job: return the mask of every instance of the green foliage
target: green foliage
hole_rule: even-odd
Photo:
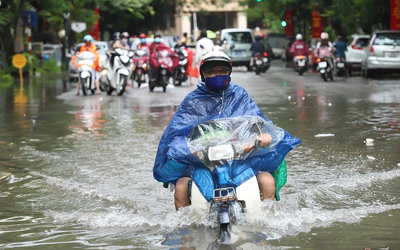
[[[11,84],[14,80],[14,78],[9,74],[5,73],[5,71],[4,70],[0,69],[0,85],[2,85],[2,86]]]
[[[52,58],[44,62],[44,70],[48,73],[56,73],[61,72],[61,70],[57,65],[57,63],[55,59]]]
[[[246,13],[250,21],[260,18],[263,18],[268,28],[273,30],[277,27],[273,25],[275,20],[282,20],[282,10],[293,10],[294,24],[295,29],[298,28],[298,20],[305,21],[304,27],[311,26],[311,11],[318,10],[322,17],[324,30],[330,34],[330,38],[334,38],[337,35],[349,36],[355,33],[364,33],[369,34],[376,29],[390,29],[390,0],[329,0],[324,1],[304,0],[263,0],[259,2],[255,0],[242,0],[242,5],[248,5]]]

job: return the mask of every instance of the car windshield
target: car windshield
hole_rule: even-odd
[[[252,37],[250,32],[229,32],[225,34],[223,39],[227,41],[229,43],[251,43],[253,42]]]
[[[400,45],[400,33],[381,33],[377,34],[375,39],[373,43],[373,45],[384,45],[388,46],[393,45],[391,46],[396,46]]]

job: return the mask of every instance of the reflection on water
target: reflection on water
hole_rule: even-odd
[[[57,79],[43,82],[25,83],[22,89],[19,85],[0,89],[0,174],[11,173],[0,184],[0,235],[2,248],[63,249],[191,249],[218,249],[215,241],[218,231],[213,222],[208,220],[208,211],[189,207],[174,212],[173,194],[153,179],[152,169],[159,140],[177,108],[176,102],[164,103],[159,93],[151,93],[145,89],[135,89],[139,97],[98,95],[75,97],[69,86]],[[302,144],[287,156],[288,182],[281,191],[282,200],[278,202],[266,201],[246,216],[246,223],[238,228],[237,248],[263,249],[292,248],[324,249],[380,248],[397,245],[399,230],[395,224],[400,206],[398,189],[400,182],[399,156],[400,102],[394,100],[400,91],[396,87],[390,92],[385,84],[377,85],[371,92],[353,93],[330,89],[309,87],[306,82],[282,86],[280,81],[275,99],[267,104],[258,103],[264,114],[276,124],[303,140]],[[366,138],[374,138],[374,146],[368,148],[364,142]],[[364,230],[360,235],[369,241],[356,237],[360,227]],[[335,134],[330,137],[315,137],[316,134]],[[376,218],[383,223],[375,222],[376,229],[369,226]],[[384,234],[385,238],[370,236]],[[250,96],[257,94],[249,91]],[[377,97],[386,91],[383,97]]]

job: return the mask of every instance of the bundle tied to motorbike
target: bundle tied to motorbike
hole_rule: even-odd
[[[189,133],[186,137],[186,145],[182,145],[176,152],[175,156],[179,155],[179,163],[174,160],[170,160],[157,173],[166,178],[172,177],[173,178],[179,175],[179,170],[190,169],[191,177],[207,201],[211,201],[213,197],[213,192],[215,188],[232,187],[236,188],[254,176],[260,171],[266,171],[271,173],[275,179],[277,191],[276,199],[279,200],[279,190],[286,182],[286,167],[284,162],[284,158],[288,152],[301,142],[299,139],[292,136],[284,130],[274,125],[270,122],[258,116],[243,116],[228,118],[220,118],[202,122],[192,127]],[[261,134],[269,134],[272,138],[272,143],[266,147],[259,147],[256,137]]]

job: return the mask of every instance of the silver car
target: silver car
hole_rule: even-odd
[[[104,41],[94,41],[93,43],[97,46],[97,50],[98,50],[100,56],[99,61],[100,67],[103,67],[107,59],[107,55],[106,53],[108,49],[108,43]],[[72,62],[72,60],[69,61],[68,70],[70,81],[71,82],[75,81],[76,83],[78,80],[78,73],[75,67]],[[85,43],[79,43],[74,47],[74,51],[75,53],[80,51],[81,46],[85,45],[83,44]]]
[[[396,71],[400,70],[400,31],[384,30],[374,32],[368,44],[365,48],[365,56],[362,61],[361,71],[362,69],[362,75],[368,78],[374,73],[382,70],[391,71]]]
[[[252,29],[229,28],[221,30],[221,40],[225,41],[222,46],[221,51],[225,52],[231,59],[233,66],[241,66],[243,65],[248,67],[249,71],[251,71],[250,61],[252,56],[252,52],[250,49],[255,39]]]

